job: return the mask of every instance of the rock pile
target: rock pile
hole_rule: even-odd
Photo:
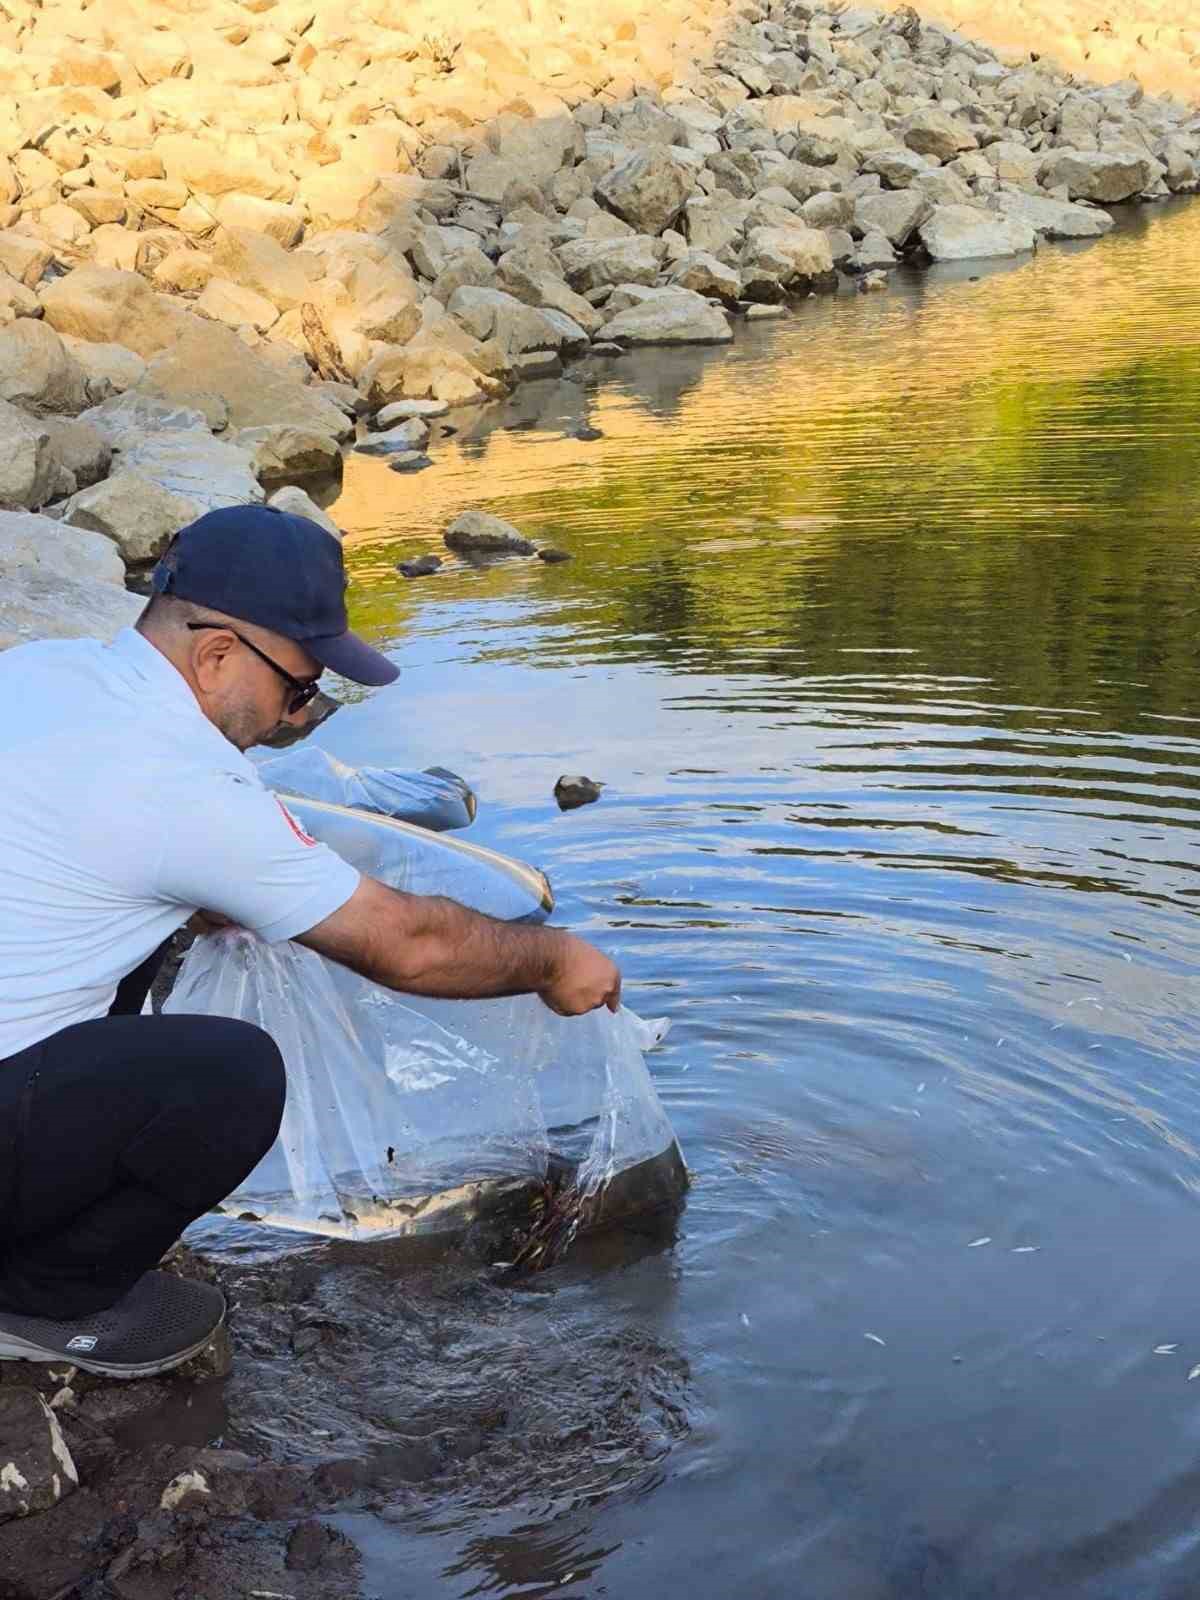
[[[1200,188],[1200,115],[1129,80],[1098,88],[1030,56],[1004,58],[903,8],[825,10],[799,0],[611,0],[601,23],[577,0],[499,0],[483,27],[419,0],[171,0],[5,0],[0,23],[0,371],[0,504],[25,514],[0,523],[0,641],[74,626],[46,588],[46,568],[10,553],[30,549],[30,513],[42,512],[43,538],[62,555],[83,532],[102,535],[126,562],[151,561],[181,522],[210,506],[263,497],[272,486],[334,471],[360,416],[379,414],[369,448],[397,470],[420,468],[432,427],[448,408],[484,401],[581,355],[649,344],[728,342],[731,312],[763,314],[791,296],[834,288],[841,272],[875,288],[899,260],[959,260],[1031,252],[1042,238],[1093,238],[1113,225],[1105,206]],[[123,599],[106,592],[85,608],[88,631],[126,616]],[[91,557],[68,561],[75,584],[112,584],[89,569]]]

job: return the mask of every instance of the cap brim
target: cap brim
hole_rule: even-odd
[[[393,683],[400,676],[400,670],[385,655],[371,647],[350,631],[327,638],[303,640],[303,647],[323,665],[351,681],[367,686],[378,687]]]

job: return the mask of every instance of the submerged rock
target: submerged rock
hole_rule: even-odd
[[[547,564],[559,564],[571,561],[573,557],[571,553],[557,547],[548,546],[539,548],[537,552],[538,559]]]
[[[429,553],[413,559],[403,561],[397,564],[397,569],[405,578],[412,579],[432,575],[441,569],[443,563],[441,558],[435,554]]]

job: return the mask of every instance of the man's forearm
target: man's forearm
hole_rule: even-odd
[[[364,879],[370,899],[353,929],[341,930],[337,914],[299,940],[374,981],[397,991],[438,998],[479,998],[541,992],[552,985],[569,936],[554,929],[516,925],[498,921],[444,898],[402,894]]]

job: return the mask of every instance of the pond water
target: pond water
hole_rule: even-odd
[[[595,1483],[494,1508],[344,1518],[367,1555],[366,1592],[388,1595],[945,1597],[1184,1597],[1200,1576],[1200,1130],[1197,1035],[1200,782],[1200,206],[1141,210],[1098,246],[1047,249],[1018,270],[901,276],[887,295],[810,301],[784,321],[744,329],[728,351],[652,351],[528,389],[437,448],[434,468],[412,479],[354,460],[336,513],[349,531],[355,620],[403,664],[401,684],[338,713],[317,738],[347,760],[461,770],[481,795],[473,837],[541,865],[557,888],[561,919],[620,958],[632,1006],[675,1025],[652,1067],[695,1179],[675,1235],[580,1262],[512,1324],[513,1341],[607,1340],[614,1352],[650,1338],[684,1373],[654,1459],[612,1487],[597,1437]],[[392,570],[473,505],[574,553],[565,567],[517,561],[408,584]],[[560,815],[550,795],[557,775],[575,771],[607,783],[598,805]]]

